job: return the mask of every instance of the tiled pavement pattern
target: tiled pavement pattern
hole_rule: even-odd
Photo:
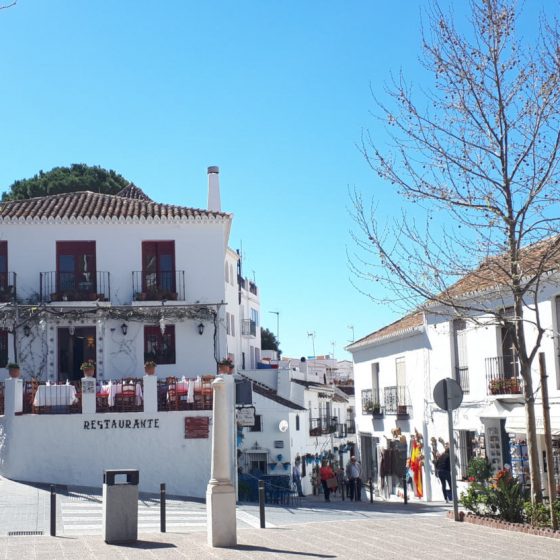
[[[308,559],[337,558],[355,560],[367,559],[462,560],[478,559],[549,560],[560,558],[560,539],[551,539],[450,521],[444,513],[450,509],[442,504],[375,502],[371,504],[336,501],[326,504],[318,497],[307,497],[299,508],[266,507],[267,529],[259,529],[257,505],[242,505],[238,507],[238,546],[232,549],[212,549],[206,543],[204,504],[168,499],[168,533],[158,533],[159,504],[155,498],[145,497],[139,502],[140,521],[139,542],[128,546],[106,545],[100,535],[100,496],[88,490],[62,489],[58,502],[57,537],[49,537],[49,493],[47,488],[15,483],[0,478],[0,560],[67,559],[109,560],[206,558],[219,559]],[[44,536],[6,536],[11,531],[35,531],[44,531]]]

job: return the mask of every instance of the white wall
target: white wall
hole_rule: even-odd
[[[203,498],[210,475],[211,447],[211,427],[208,439],[184,439],[185,416],[211,416],[209,412],[201,411],[148,413],[50,415],[24,415],[12,417],[0,417],[0,461],[3,476],[21,481],[101,487],[104,469],[140,469],[140,491],[159,492],[160,483],[166,483],[168,494]],[[134,427],[135,421],[151,420],[151,426],[138,429],[122,427],[100,429],[98,422],[111,425],[114,421],[121,426],[128,421]],[[92,423],[96,422],[96,429],[84,429]]]

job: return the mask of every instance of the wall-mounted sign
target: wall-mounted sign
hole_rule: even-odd
[[[148,419],[128,419],[118,420],[114,419],[94,420],[83,420],[83,429],[86,430],[120,429],[159,429],[159,418],[152,418]]]
[[[332,395],[328,393],[322,392],[318,392],[318,398],[325,399],[331,399]]]
[[[209,436],[209,417],[205,416],[199,416],[197,417],[185,417],[185,439],[207,439]]]
[[[255,407],[245,407],[239,408],[236,411],[237,424],[241,427],[253,427],[255,424]]]

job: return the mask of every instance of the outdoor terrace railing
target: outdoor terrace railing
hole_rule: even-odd
[[[142,301],[185,300],[185,274],[183,270],[174,270],[170,271],[151,272],[143,271],[132,271],[133,296],[133,301]]]
[[[309,432],[311,436],[317,436],[331,434],[336,432],[338,423],[336,417],[331,418],[314,418],[310,419],[310,432]]]
[[[384,395],[385,413],[390,415],[405,416],[410,415],[411,406],[409,402],[407,387],[405,386],[392,386],[384,388]]]
[[[76,381],[61,383],[48,383],[33,380],[29,381],[24,381],[23,394],[23,413],[42,414],[76,414],[82,412],[81,403],[81,381]]]
[[[487,394],[492,395],[523,394],[523,380],[519,373],[519,365],[517,361],[505,360],[500,356],[485,359],[487,387]]]
[[[15,300],[17,294],[16,291],[16,279],[17,277],[15,272],[0,272],[0,303],[6,303]]]
[[[110,273],[102,271],[82,273],[51,271],[50,272],[40,272],[40,297],[42,302],[46,303],[50,302],[71,301],[110,301]]]
[[[213,394],[212,383],[215,378],[212,374],[195,378],[184,378],[169,377],[165,380],[161,379],[158,380],[158,411],[189,410],[212,410],[213,406]]]
[[[349,434],[355,434],[356,432],[356,426],[354,421],[352,420],[347,420],[346,423],[346,432]]]
[[[106,382],[102,382],[96,381],[96,412],[115,412],[119,413],[126,412],[142,412],[144,400],[143,389],[143,379],[128,377],[118,380],[110,380]]]

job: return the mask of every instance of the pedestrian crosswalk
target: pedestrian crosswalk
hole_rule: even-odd
[[[61,503],[61,513],[64,535],[102,535],[102,503],[98,501],[69,501]],[[189,503],[167,501],[166,506],[166,530],[171,531],[189,531],[204,530],[206,526],[206,510],[204,505]],[[140,502],[138,510],[138,533],[160,532],[160,509],[158,501],[152,502]]]

